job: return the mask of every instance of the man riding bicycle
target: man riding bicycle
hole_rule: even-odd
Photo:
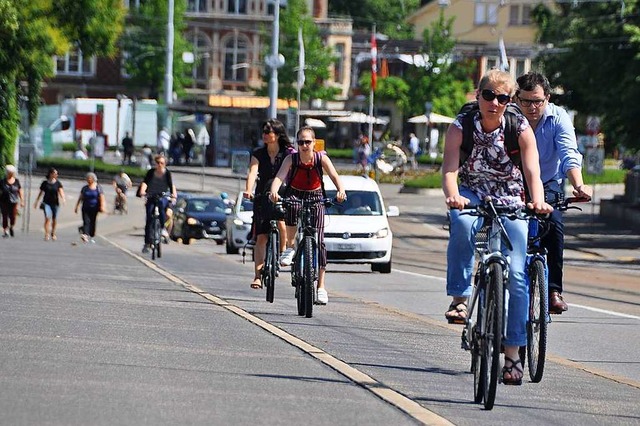
[[[149,170],[140,186],[139,193],[139,197],[146,197],[146,206],[145,242],[142,252],[149,253],[151,242],[151,232],[154,204],[150,201],[153,196],[164,194],[170,194],[170,200],[163,196],[159,201],[162,205],[160,212],[160,217],[161,223],[166,223],[167,217],[171,218],[171,211],[168,204],[175,202],[177,195],[177,191],[172,179],[171,173],[166,167],[166,157],[157,154],[154,158],[157,167]],[[168,236],[168,232],[163,229],[163,236]]]
[[[315,140],[315,133],[313,128],[304,126],[297,132],[298,153],[286,157],[271,185],[270,199],[276,203],[280,197],[278,192],[284,180],[288,181],[287,195],[291,197],[294,201],[293,205],[286,211],[285,222],[287,226],[287,249],[283,255],[293,257],[294,251],[293,247],[295,240],[297,214],[302,205],[301,200],[310,200],[316,203],[312,213],[318,234],[318,247],[320,248],[317,299],[318,303],[323,304],[328,303],[328,295],[324,284],[327,259],[326,249],[324,243],[324,212],[322,180],[322,169],[326,172],[334,183],[337,189],[336,197],[339,203],[346,199],[346,193],[336,170],[328,156],[318,152],[314,152]]]
[[[540,171],[545,193],[545,198],[550,201],[564,198],[564,178],[567,177],[573,188],[573,195],[577,197],[591,198],[593,192],[591,187],[584,184],[581,173],[582,156],[578,150],[575,132],[571,119],[564,109],[549,102],[551,87],[546,77],[540,73],[530,72],[517,78],[518,89],[515,98],[516,102],[528,120],[534,132],[540,159]],[[551,229],[541,240],[541,244],[547,251],[549,275],[549,309],[551,314],[560,314],[569,309],[562,296],[563,286],[563,261],[564,239],[563,214],[561,210],[555,210],[550,217]]]

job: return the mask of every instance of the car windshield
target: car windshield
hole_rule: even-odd
[[[241,203],[239,207],[239,212],[252,211],[253,211],[253,203],[250,199],[244,198],[243,197]]]
[[[364,216],[369,216],[373,215],[378,216],[383,214],[381,201],[377,193],[372,191],[347,191],[347,199],[342,203],[337,203],[333,206],[327,209],[326,214],[333,215]],[[336,190],[330,191],[326,191],[328,197],[332,199],[336,197]]]
[[[187,205],[186,211],[196,213],[224,213],[226,207],[223,201],[219,199],[189,199]]]

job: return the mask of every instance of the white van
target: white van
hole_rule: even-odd
[[[373,180],[365,176],[353,176],[341,175],[340,178],[344,186],[348,199],[342,204],[337,204],[326,210],[324,235],[329,263],[369,263],[373,272],[390,273],[392,262],[392,245],[393,235],[387,217],[399,215],[399,209],[393,205],[386,208],[377,183]],[[329,177],[325,175],[323,179],[328,198],[335,198],[336,189]]]

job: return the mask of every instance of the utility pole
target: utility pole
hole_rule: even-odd
[[[278,62],[279,54],[279,24],[280,0],[273,0],[274,10],[274,16],[272,36],[272,52],[271,57],[267,64],[271,67],[271,76],[269,84],[269,95],[270,99],[269,114],[269,118],[277,118],[278,83],[278,68],[283,65]]]
[[[165,80],[165,101],[167,109],[166,122],[166,128],[171,129],[171,123],[169,111],[169,108],[173,100],[173,63],[174,41],[174,0],[168,0],[167,38]]]

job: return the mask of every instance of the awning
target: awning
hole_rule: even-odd
[[[429,122],[436,124],[448,124],[454,122],[455,118],[448,117],[443,115],[431,112],[429,118]],[[426,115],[422,114],[424,115],[420,115],[412,117],[407,121],[410,123],[419,123],[426,124]]]
[[[333,118],[329,120],[337,122],[362,123],[369,123],[386,125],[389,121],[389,119],[385,117],[374,117],[361,112],[352,112],[350,115],[341,117]]]
[[[325,128],[326,124],[321,120],[313,118],[307,118],[303,122],[308,126],[314,128]]]

